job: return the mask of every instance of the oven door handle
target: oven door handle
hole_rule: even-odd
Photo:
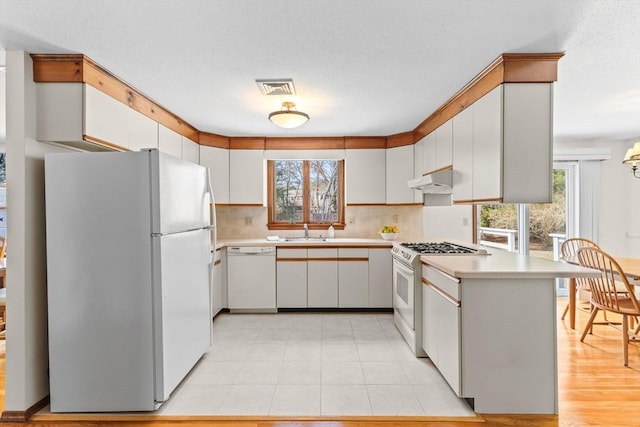
[[[398,261],[394,261],[393,266],[402,273],[407,276],[413,276],[415,272],[415,271],[405,266],[405,265]]]

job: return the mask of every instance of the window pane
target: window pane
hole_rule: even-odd
[[[338,162],[334,160],[315,160],[309,162],[310,188],[310,222],[338,222]]]
[[[530,220],[529,227],[530,239],[529,246],[531,255],[534,256],[549,259],[554,259],[554,250],[553,240],[556,239],[556,244],[559,250],[559,242],[566,238],[567,211],[566,198],[566,169],[554,169],[553,174],[553,198],[552,203],[530,205]]]
[[[478,237],[478,243],[511,251],[517,251],[517,243],[518,218],[517,205],[513,204],[480,205],[478,211],[479,218]]]
[[[303,218],[303,161],[299,160],[280,160],[275,162],[274,166],[275,182],[275,209],[274,216],[276,222],[286,222],[291,223],[298,222],[302,222]]]

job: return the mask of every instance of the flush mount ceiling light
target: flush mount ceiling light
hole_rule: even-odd
[[[640,163],[640,142],[636,142],[633,147],[628,149],[624,158],[623,163],[632,165],[632,173],[635,178],[640,178],[640,176],[637,164]]]
[[[270,113],[268,117],[271,122],[280,127],[289,129],[298,127],[306,123],[309,119],[309,115],[303,112],[295,110],[295,103],[291,102],[283,102],[281,110]]]

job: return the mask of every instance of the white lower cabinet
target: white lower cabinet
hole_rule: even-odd
[[[277,308],[303,308],[307,307],[307,249],[293,249],[283,248],[277,250],[277,269],[276,273],[277,287]]]
[[[460,309],[457,303],[445,297],[439,293],[431,286],[426,286],[423,290],[423,348],[432,361],[457,395],[461,395],[461,364],[460,353],[461,349],[459,329],[460,325]],[[445,329],[441,325],[446,325]]]
[[[278,248],[277,253],[276,283],[278,308],[392,308],[392,266],[390,248],[337,248]]]
[[[357,308],[369,306],[368,292],[369,282],[369,250],[366,248],[338,248],[338,255],[339,260],[338,269],[338,281],[339,285],[338,306],[342,308]]]
[[[368,279],[368,306],[371,308],[393,308],[392,295],[392,258],[390,248],[369,248]]]
[[[338,273],[337,248],[328,248],[326,249],[308,249],[308,260],[307,264],[308,272],[307,280],[308,300],[308,307],[323,308],[333,308],[338,307]]]
[[[227,305],[226,300],[226,255],[224,252],[224,248],[215,250],[212,282],[211,287],[211,298],[212,316],[217,315]]]

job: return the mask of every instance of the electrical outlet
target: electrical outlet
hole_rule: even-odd
[[[349,217],[348,220],[348,224],[355,224],[356,220],[355,217]]]
[[[253,224],[253,217],[249,217],[244,217],[244,225],[248,226],[252,226]]]
[[[399,216],[398,214],[394,214],[393,216],[392,214],[392,222],[397,224],[399,221]]]
[[[465,217],[462,220],[462,226],[466,227],[469,226],[469,218]]]

